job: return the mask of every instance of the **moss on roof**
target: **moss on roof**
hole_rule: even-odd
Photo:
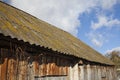
[[[54,51],[56,51],[60,52],[64,54],[71,55],[81,58],[91,61],[100,63],[112,65],[113,63],[107,59],[99,53],[81,41],[75,37],[68,33],[45,22],[36,18],[33,16],[25,12],[11,6],[4,3],[0,2],[0,33],[4,34],[6,36],[11,36],[11,38],[17,38],[19,40],[23,40],[25,42],[30,42],[28,43],[38,45],[50,48]]]

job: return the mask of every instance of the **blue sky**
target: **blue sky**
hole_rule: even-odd
[[[117,47],[120,47],[120,3],[115,4],[110,10],[103,10],[102,12],[100,11],[96,12],[96,10],[93,10],[89,13],[84,13],[81,15],[80,15],[79,19],[81,20],[81,24],[82,28],[79,29],[80,32],[78,33],[78,37],[83,41],[85,42],[92,47],[98,51],[104,54],[106,53],[106,51],[110,50]],[[97,23],[100,21],[97,18],[96,14],[100,13],[98,12],[102,13],[99,15],[105,16],[109,18],[111,17],[113,18],[109,21],[111,21],[115,19],[119,20],[119,23],[114,23],[111,27],[109,26],[102,25],[101,28],[95,30],[90,27],[91,26],[91,22],[95,22]],[[97,45],[97,43],[95,44],[94,40],[92,43],[92,39],[96,39],[100,44]],[[99,34],[100,36],[101,34],[101,38],[99,38]],[[101,10],[100,7],[99,10]],[[94,37],[97,36],[98,36],[98,37]]]
[[[120,48],[120,0],[59,0],[61,1],[55,0],[2,0],[5,2],[16,7],[25,11],[35,16],[40,19],[45,21],[62,29],[70,33],[78,38],[96,50],[101,53],[105,55],[106,51],[111,50],[115,48],[118,49],[119,46]]]

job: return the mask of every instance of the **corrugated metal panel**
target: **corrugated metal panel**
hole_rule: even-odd
[[[87,59],[87,60],[101,63],[108,64],[112,64],[112,62],[107,59],[100,54],[96,51],[92,49],[92,48],[88,46],[84,43],[70,34],[49,24],[34,17],[22,11],[7,5],[1,2],[0,3],[0,33],[4,34],[6,36],[10,36],[12,38],[17,38],[19,40],[23,40],[25,42],[29,42],[30,44],[34,44],[46,47],[53,50],[54,51],[56,51],[70,55],[73,55],[80,58]]]

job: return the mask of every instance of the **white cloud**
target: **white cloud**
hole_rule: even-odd
[[[117,2],[117,0],[99,0],[101,1],[101,5],[103,9],[111,9]]]
[[[103,15],[98,15],[98,22],[92,22],[91,24],[91,28],[92,28],[91,32],[88,33],[89,38],[93,44],[97,46],[98,47],[102,47],[104,43],[109,41],[108,38],[109,38],[113,35],[110,35],[110,33],[104,32],[102,30],[98,30],[105,27],[106,27],[110,29],[111,28],[116,27],[120,29],[120,20],[116,19],[113,19],[112,16],[108,17]]]
[[[109,28],[113,27],[118,26],[120,27],[120,20],[116,19],[114,19],[111,17],[104,16],[102,15],[103,16],[99,15],[98,18],[98,22],[92,22],[91,25],[92,29],[96,30],[97,29],[104,27],[108,27]]]
[[[94,38],[91,40],[93,44],[99,47],[103,46],[102,45],[102,42],[98,41],[98,40]]]
[[[98,18],[98,22],[92,22],[91,24],[91,28],[92,28],[91,32],[87,33],[89,34],[89,38],[93,44],[99,47],[103,47],[102,46],[104,43],[110,41],[107,39],[113,35],[110,36],[107,32],[102,32],[104,31],[98,30],[104,27],[110,28],[114,27],[118,27],[119,29],[120,25],[120,20],[116,19],[112,19],[114,18],[112,16],[108,17],[103,15],[98,15],[97,18]]]
[[[80,27],[80,20],[78,19],[80,15],[81,14],[85,12],[90,12],[93,8],[100,7],[104,9],[108,9],[112,7],[116,2],[116,0],[106,0],[108,1],[104,0],[58,0],[60,1],[56,0],[11,0],[10,4],[27,12],[45,21],[62,29],[69,32],[74,35],[77,36],[78,31],[78,27]]]
[[[109,54],[115,51],[115,52],[119,52],[120,54],[120,47],[117,47],[110,50],[107,50],[106,53]]]
[[[102,34],[95,32],[91,32],[87,34],[87,35],[94,46],[99,47],[100,47],[104,44],[103,43],[107,41],[104,37],[103,34]]]
[[[12,0],[11,3],[13,5],[25,11],[26,11],[31,14],[45,21],[49,22],[49,23],[54,25],[60,28],[73,34],[73,35],[77,35],[78,31],[77,29],[80,25],[80,22],[78,18],[80,16],[78,15],[86,11],[95,4],[91,5],[90,3],[91,3],[89,0],[87,4],[86,1],[82,1],[81,3],[81,0],[59,0],[61,1],[55,0]],[[86,6],[84,5],[85,3],[86,5]]]

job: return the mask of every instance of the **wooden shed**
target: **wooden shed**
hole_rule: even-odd
[[[54,27],[54,26],[43,21],[23,11],[9,5],[2,2],[0,2],[0,80],[115,80],[116,76],[115,67],[114,69],[114,64],[109,60],[93,49],[75,37],[68,33],[58,28]]]

